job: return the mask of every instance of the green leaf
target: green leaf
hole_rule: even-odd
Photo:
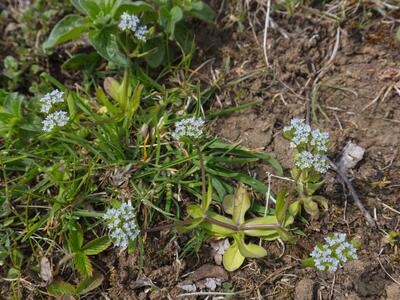
[[[101,8],[97,5],[95,1],[91,0],[80,0],[80,6],[90,18],[92,21],[96,19],[97,15],[101,12]]]
[[[316,196],[312,196],[313,201],[317,202],[320,206],[326,210],[328,209],[328,201],[325,197],[317,195]]]
[[[10,279],[14,279],[19,278],[21,274],[19,273],[22,272],[18,269],[14,267],[12,267],[8,270],[7,274],[7,278]]]
[[[205,220],[201,225],[201,227],[207,230],[216,235],[221,236],[227,236],[233,234],[235,231],[231,229],[227,228],[223,226],[211,223]],[[230,219],[211,211],[206,215],[211,218],[229,225],[234,226],[235,226],[235,223]]]
[[[223,206],[225,213],[232,215],[233,213],[234,207],[235,195],[226,195],[223,200]]]
[[[307,186],[307,194],[310,195],[314,194],[324,183],[325,182],[323,179],[322,181],[314,183],[308,183]]]
[[[153,11],[154,9],[151,5],[143,1],[136,1],[132,3],[124,3],[119,6],[116,13],[116,16],[120,16],[121,14],[125,12],[129,14],[139,15],[140,14],[144,12]]]
[[[240,184],[237,188],[234,197],[234,202],[232,218],[233,222],[237,224],[237,225],[241,225],[245,221],[245,217],[246,211],[250,208],[251,204],[248,193],[247,192],[244,186],[245,185]]]
[[[203,212],[200,206],[198,205],[189,205],[187,209],[188,214],[193,218],[198,218],[203,216]]]
[[[67,41],[76,39],[80,37],[81,33],[88,30],[87,19],[82,17],[78,15],[67,15],[55,25],[46,41],[45,41],[43,45],[44,49],[51,48],[59,44],[63,43]]]
[[[74,254],[73,259],[74,264],[77,270],[85,277],[91,276],[92,274],[93,268],[89,258],[86,254],[82,252],[78,252]]]
[[[290,215],[295,217],[296,216],[300,213],[301,209],[301,205],[299,201],[294,201],[296,202],[291,203],[288,210]]]
[[[68,296],[74,296],[75,294],[75,287],[69,283],[62,281],[54,281],[56,282],[52,282],[47,288],[48,293],[55,297]]]
[[[304,207],[305,211],[309,214],[310,214],[312,218],[316,219],[320,218],[319,217],[320,210],[319,212],[318,204],[315,202],[310,198],[305,198],[304,200],[303,198]]]
[[[223,256],[223,263],[224,267],[226,270],[231,272],[237,270],[243,263],[245,258],[240,252],[236,243],[235,241],[226,251]]]
[[[203,21],[208,23],[212,23],[215,17],[215,13],[213,9],[205,3],[203,1],[199,1],[192,4],[192,10],[189,11],[189,14]]]
[[[177,22],[178,22],[183,19],[183,14],[182,10],[179,6],[175,6],[171,9],[170,9],[166,6],[162,6],[160,10],[160,24],[164,29],[164,31],[171,37],[175,36],[174,35],[175,27]]]
[[[282,191],[280,192],[279,192],[277,197],[276,200],[276,207],[275,212],[277,219],[280,224],[282,223],[284,219],[286,214],[285,205],[286,191]]]
[[[83,234],[82,230],[79,225],[75,230],[70,230],[70,233],[67,241],[70,252],[73,253],[80,251],[81,248],[83,244]]]
[[[99,238],[98,238],[89,242],[82,247],[82,252],[83,250],[86,255],[95,255],[107,249],[110,245],[111,241],[108,236],[104,236]]]
[[[100,65],[101,61],[101,57],[95,52],[93,52],[88,54],[86,53],[80,53],[73,56],[66,61],[62,64],[62,68],[65,70],[72,70],[77,71],[88,70],[92,71]]]
[[[313,258],[308,258],[301,260],[302,265],[305,267],[313,267],[315,266],[315,262]]]
[[[109,61],[121,67],[128,66],[130,62],[126,55],[121,52],[118,45],[116,36],[113,32],[112,28],[104,28],[100,30],[93,30],[89,32],[89,39],[93,46],[97,51],[100,55]]]
[[[244,240],[239,238],[240,237],[235,236],[234,238],[240,252],[244,257],[255,258],[259,258],[263,257],[267,255],[267,251],[262,247],[255,244],[249,243],[250,244],[245,244]]]
[[[86,278],[81,281],[76,288],[76,292],[74,292],[78,295],[83,295],[95,289],[101,285],[104,279],[103,275],[99,273],[95,273],[93,276]]]
[[[152,68],[155,68],[159,66],[163,63],[165,62],[166,56],[166,51],[165,40],[161,37],[157,37],[155,38],[149,39],[143,46],[144,51],[150,51],[149,54],[145,56],[145,60],[148,65]]]
[[[277,225],[278,223],[276,216],[264,216],[266,217],[262,217],[254,218],[243,223],[242,226],[248,226],[266,224],[270,224]],[[270,229],[259,229],[243,230],[243,231],[246,235],[258,237],[266,237],[274,235],[277,233],[276,229],[272,228]]]
[[[202,209],[203,213],[205,213],[207,212],[212,201],[213,188],[211,182],[211,181],[209,178],[208,186],[207,190],[206,199],[204,199],[205,203],[203,204],[202,202]]]

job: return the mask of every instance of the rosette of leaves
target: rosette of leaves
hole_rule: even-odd
[[[190,225],[184,228],[188,230],[199,227],[207,231],[211,236],[219,238],[232,238],[233,242],[223,256],[223,264],[226,270],[233,271],[239,268],[243,263],[246,258],[261,258],[268,254],[264,248],[251,242],[245,242],[245,237],[253,237],[262,238],[266,240],[274,240],[280,238],[288,241],[289,237],[285,228],[293,222],[293,217],[286,214],[285,197],[286,193],[280,193],[277,201],[276,214],[248,219],[245,218],[246,212],[250,209],[251,203],[249,196],[244,186],[241,183],[236,189],[235,194],[226,196],[223,202],[224,212],[232,217],[227,217],[219,214],[209,209],[211,201],[211,185],[209,185],[207,198],[199,205],[193,205],[188,208],[188,213],[194,219]]]
[[[184,53],[189,53],[193,47],[193,36],[188,29],[188,25],[185,21],[185,17],[193,17],[211,23],[215,14],[211,8],[202,1],[197,0],[181,1],[147,1],[113,0],[70,0],[78,13],[67,15],[56,24],[43,45],[43,49],[49,49],[66,42],[79,39],[82,35],[87,34],[90,42],[100,56],[120,67],[128,67],[131,58],[144,57],[148,65],[156,67],[166,62],[168,58],[167,53],[173,53],[170,49],[166,49],[171,46],[165,41],[169,39],[175,41]],[[124,12],[138,16],[143,24],[148,25],[151,37],[144,43],[126,38],[126,34],[117,27],[120,17]],[[86,65],[85,59],[72,57],[74,67],[78,63]],[[64,65],[69,66],[68,61]]]

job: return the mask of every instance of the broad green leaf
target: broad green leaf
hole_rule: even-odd
[[[294,201],[296,202],[291,203],[288,210],[289,210],[289,214],[292,216],[297,216],[301,211],[301,205],[299,201]]]
[[[76,269],[85,277],[91,276],[92,274],[93,269],[90,260],[86,254],[82,252],[78,252],[74,254],[73,259],[74,264]]]
[[[307,186],[307,191],[308,195],[312,195],[313,194],[323,185],[325,181],[323,179],[322,181],[314,183],[308,183]]]
[[[276,205],[275,212],[277,219],[280,224],[282,223],[285,217],[286,213],[285,207],[286,191],[282,191],[280,192],[279,192],[277,197],[276,200]]]
[[[21,274],[20,275],[21,271],[20,270],[14,267],[12,267],[8,270],[7,274],[7,278],[10,279],[14,279],[19,278]]]
[[[83,295],[95,289],[101,285],[104,279],[103,275],[99,273],[95,273],[93,276],[86,278],[81,281],[76,288],[76,292],[74,292],[78,295]]]
[[[318,204],[315,202],[310,198],[304,198],[303,201],[304,208],[307,213],[311,215],[312,218],[317,219],[318,219],[320,211],[319,212]]]
[[[149,50],[149,54],[145,56],[145,60],[148,65],[152,68],[155,68],[159,66],[165,62],[166,58],[166,50],[165,41],[166,40],[161,37],[157,37],[155,38],[149,39],[143,46],[144,51],[148,52]]]
[[[277,220],[276,216],[264,216],[266,217],[262,217],[254,218],[243,223],[242,226],[248,226],[265,224],[276,225],[278,224],[278,220]],[[260,237],[265,237],[274,235],[277,233],[276,229],[272,228],[270,229],[259,229],[243,230],[243,231],[246,235]]]
[[[91,52],[93,53],[80,53],[73,56],[66,61],[62,64],[62,68],[66,70],[76,70],[74,71],[83,70],[87,70],[92,71],[96,68],[98,67],[101,62],[101,57],[95,52]]]
[[[263,257],[267,255],[267,251],[262,247],[255,244],[249,243],[250,244],[245,244],[244,240],[236,236],[234,238],[240,252],[244,257],[255,258],[259,258]]]
[[[237,224],[237,225],[241,225],[245,220],[245,215],[248,209],[250,208],[251,204],[248,193],[247,192],[244,186],[245,185],[240,184],[237,188],[235,192],[234,198],[234,202],[232,218],[233,222]]]
[[[223,264],[225,269],[230,272],[237,270],[243,263],[245,258],[240,252],[236,243],[235,241],[226,251],[223,256]]]
[[[212,23],[215,17],[215,13],[213,9],[205,3],[202,1],[196,1],[198,2],[194,2],[192,6],[192,10],[189,11],[189,14],[205,22]]]
[[[188,30],[187,31],[187,26],[190,26],[184,22],[180,22],[176,24],[176,25],[174,33],[174,36],[177,43],[180,47],[183,52],[183,54],[188,54],[194,51],[195,47],[194,36],[192,32]]]
[[[104,28],[100,30],[96,29],[89,32],[89,39],[93,46],[97,51],[100,55],[109,61],[121,67],[127,66],[130,62],[126,55],[121,52],[118,45],[116,36],[113,32],[112,28]]]
[[[83,250],[86,255],[95,255],[107,249],[109,246],[111,242],[108,236],[104,236],[99,238],[98,238],[89,242],[82,247],[82,252]]]
[[[69,283],[62,281],[55,281],[48,285],[47,289],[48,293],[55,297],[70,296],[74,296],[75,294],[75,287]]]
[[[46,41],[45,41],[43,45],[44,49],[51,48],[59,44],[63,43],[67,41],[76,39],[80,37],[81,33],[88,30],[87,19],[82,17],[78,15],[67,15],[55,25]]]
[[[312,200],[317,202],[320,206],[326,210],[328,209],[328,201],[325,197],[317,195],[316,196],[312,196]]]
[[[144,12],[147,12],[155,10],[154,9],[151,5],[143,1],[134,1],[136,2],[128,3],[124,3],[120,5],[119,6],[117,10],[115,15],[118,17],[123,13],[125,12],[129,14],[139,15],[140,14]]]
[[[101,8],[99,6],[96,2],[97,1],[89,0],[80,0],[80,6],[90,18],[92,21],[96,19],[97,15],[101,12]]]
[[[203,216],[203,213],[201,207],[198,205],[189,205],[187,209],[188,214],[193,218],[198,218]]]
[[[225,213],[232,215],[233,213],[234,207],[235,195],[226,195],[223,200],[223,206]]]
[[[177,22],[178,22],[183,19],[183,14],[182,10],[179,6],[175,6],[170,9],[166,6],[162,6],[159,12],[160,14],[160,24],[164,29],[164,31],[171,37],[175,36],[174,35],[175,27]]]
[[[214,234],[223,236],[227,236],[233,234],[235,231],[232,229],[227,228],[223,226],[211,223],[206,220],[200,226]],[[224,223],[235,227],[235,223],[230,219],[220,215],[214,212],[210,212],[206,215],[212,219],[216,220],[216,221]]]

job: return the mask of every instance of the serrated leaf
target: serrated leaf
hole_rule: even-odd
[[[223,265],[226,270],[231,272],[237,270],[243,263],[245,258],[240,252],[236,243],[235,241],[225,252],[223,256]]]
[[[83,244],[83,234],[82,230],[79,225],[77,229],[76,227],[76,230],[70,230],[70,234],[69,234],[67,243],[68,243],[69,250],[71,253],[78,252],[81,248]]]
[[[101,285],[104,279],[103,275],[99,273],[95,273],[93,276],[86,278],[81,281],[76,288],[76,292],[74,292],[78,295],[83,295],[95,289]]]
[[[77,252],[79,253],[75,253],[73,257],[73,261],[76,268],[84,277],[87,277],[92,275],[93,268],[91,263],[89,257],[82,252]]]
[[[82,33],[88,29],[87,24],[87,19],[84,18],[78,15],[67,15],[55,25],[46,41],[45,41],[43,45],[44,49],[52,48],[52,47],[70,40],[78,39]]]
[[[56,282],[52,282],[47,288],[48,293],[55,297],[68,296],[74,296],[75,294],[75,287],[69,283],[62,281],[54,281]]]
[[[111,243],[111,241],[108,236],[104,236],[99,238],[98,238],[89,242],[82,247],[82,251],[87,255],[95,255],[107,249]]]

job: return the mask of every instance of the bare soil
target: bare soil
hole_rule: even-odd
[[[284,250],[278,242],[264,243],[269,255],[263,259],[247,260],[240,270],[228,274],[229,289],[239,293],[230,298],[235,299],[400,299],[400,256],[398,248],[384,242],[385,231],[400,229],[400,162],[398,153],[400,142],[400,92],[396,92],[396,85],[400,87],[400,44],[395,41],[393,28],[378,16],[373,17],[369,25],[360,30],[352,21],[338,27],[335,22],[307,13],[301,12],[289,17],[273,13],[274,28],[269,28],[267,54],[270,67],[266,67],[263,49],[263,26],[254,22],[254,33],[247,22],[243,32],[239,32],[233,27],[226,29],[228,14],[220,16],[217,28],[202,30],[198,40],[202,62],[210,60],[198,70],[200,79],[225,77],[217,92],[213,105],[215,109],[229,107],[255,99],[260,103],[246,110],[230,114],[213,122],[211,128],[220,138],[271,154],[281,162],[287,174],[292,165],[289,143],[281,137],[281,128],[294,117],[306,117],[309,105],[312,125],[329,131],[331,138],[329,156],[334,161],[338,159],[344,146],[350,141],[367,149],[364,158],[349,174],[362,202],[378,223],[380,230],[371,229],[333,171],[329,173],[326,184],[319,192],[329,199],[329,210],[323,213],[320,218],[307,224],[298,224],[305,236],[299,236],[296,244],[286,244]],[[103,266],[110,271],[109,288],[106,293],[120,299],[176,299],[185,291],[178,287],[188,274],[207,264],[215,265],[209,243],[203,244],[199,255],[180,259],[178,255],[182,242],[165,235],[151,235],[146,240],[143,278],[138,280],[139,263],[134,255],[111,253],[104,258]],[[322,242],[325,235],[331,232],[344,232],[361,242],[359,260],[348,263],[336,275],[323,273],[301,266],[300,260],[308,256],[316,242]],[[273,172],[268,166],[255,164],[247,171],[267,183],[267,172]],[[275,191],[287,185],[286,181],[273,178],[272,183]],[[186,296],[178,299],[205,299],[207,296]],[[209,299],[227,299],[227,296],[207,295]],[[313,115],[312,106],[319,107]],[[226,287],[216,291],[228,291]],[[313,99],[314,105],[306,104]]]

